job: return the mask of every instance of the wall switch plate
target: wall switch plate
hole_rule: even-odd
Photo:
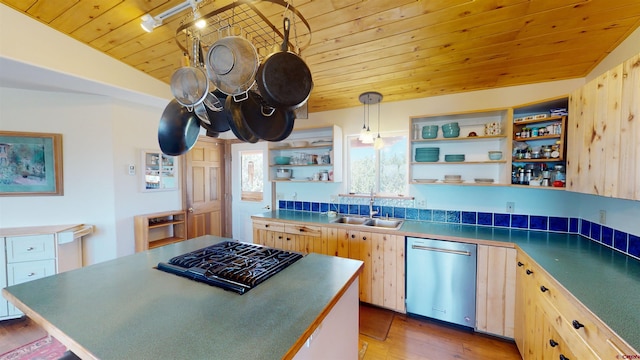
[[[129,164],[128,167],[128,174],[131,175],[135,175],[135,165],[133,164]]]
[[[604,225],[605,223],[606,225],[606,211],[604,210],[600,210],[599,213],[599,223]]]
[[[513,202],[507,202],[506,205],[506,212],[509,213],[514,213],[515,207],[515,203]]]
[[[277,193],[276,195],[276,199],[279,200],[283,200],[284,198],[284,193]]]

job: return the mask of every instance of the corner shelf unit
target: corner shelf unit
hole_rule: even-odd
[[[269,143],[268,156],[269,164],[269,178],[270,182],[285,183],[307,182],[318,183],[333,183],[342,181],[342,153],[343,143],[342,129],[336,125],[326,127],[302,129],[293,131],[286,141]],[[275,164],[275,156],[285,156],[297,160],[290,164],[284,165]],[[290,169],[292,173],[291,179],[280,179],[276,175],[278,169]],[[314,174],[324,172],[331,178],[325,181],[319,180],[314,180]],[[299,146],[294,145],[295,142],[306,142],[306,144]],[[319,159],[328,157],[330,159],[328,163]],[[307,160],[302,161],[303,157]]]
[[[444,175],[461,175],[463,182],[459,183],[445,183],[459,185],[477,185],[481,186],[510,184],[511,152],[512,109],[508,108],[500,108],[466,112],[416,116],[410,117],[410,132],[412,139],[409,143],[409,184],[427,184],[431,185],[444,184]],[[436,147],[440,148],[438,161],[432,162],[421,162],[415,161],[416,149],[423,147]],[[460,136],[453,138],[443,138],[442,125],[452,122],[458,122],[460,129]],[[427,125],[438,125],[438,137],[431,139],[422,139],[422,127]],[[465,154],[465,160],[460,162],[446,162],[443,157],[448,154]],[[498,133],[485,135],[485,124],[496,123]],[[502,151],[503,155],[500,160],[489,160],[488,151]],[[494,179],[491,183],[484,182],[476,183],[474,179]],[[424,179],[436,179],[436,182],[425,183]],[[471,132],[476,132],[476,136],[469,136]]]
[[[140,215],[134,217],[135,251],[138,252],[186,240],[186,213],[182,210],[172,211]]]

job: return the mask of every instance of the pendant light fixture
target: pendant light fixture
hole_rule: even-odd
[[[374,149],[379,150],[383,148],[384,146],[384,142],[382,138],[380,136],[380,102],[382,98],[382,95],[380,95],[380,100],[378,103],[378,133],[376,139],[375,137],[374,145]]]
[[[363,144],[370,144],[374,143],[374,138],[369,126],[370,122],[370,108],[371,104],[378,104],[380,103],[382,99],[382,94],[375,92],[364,92],[359,97],[360,102],[363,103],[365,111],[365,118],[367,125],[365,131],[363,122],[363,126],[364,134],[362,130],[359,139]],[[379,126],[379,104],[378,107],[378,128]],[[379,135],[379,128],[378,129],[378,138],[382,141]]]

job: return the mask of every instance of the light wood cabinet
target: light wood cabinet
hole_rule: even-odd
[[[477,250],[476,312],[476,330],[482,332],[509,338],[514,338],[514,314],[516,275],[515,269],[516,257],[516,250],[512,248],[478,245]]]
[[[536,359],[559,358],[560,354],[569,359],[609,359],[622,358],[626,355],[637,352],[618,336],[530,258],[520,251],[517,258],[515,321],[515,337],[516,343],[524,359]]]
[[[318,226],[307,224],[296,224],[280,222],[268,219],[253,219],[253,242],[259,244],[297,252],[307,253],[314,252],[332,256],[344,257],[363,261],[364,265],[359,280],[359,297],[361,301],[405,313],[405,255],[404,236],[370,231],[362,231],[349,227]]]
[[[185,227],[186,216],[185,211],[181,210],[175,211],[161,212],[134,216],[135,251],[138,252],[186,240],[186,225]]]
[[[567,166],[568,190],[595,195],[635,200],[640,200],[640,65],[640,53],[625,62],[599,76],[571,94],[569,101],[569,110],[573,120],[568,133],[568,141],[571,145],[567,154]]]

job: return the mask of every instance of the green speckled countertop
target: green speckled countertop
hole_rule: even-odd
[[[153,269],[160,261],[228,239],[211,236],[197,238],[10,287],[2,291],[22,302],[20,308],[53,335],[79,355],[85,350],[96,358],[111,359],[280,359],[304,336],[323,312],[356,279],[362,265],[360,261],[314,254],[306,256],[255,288],[242,295]]]
[[[517,246],[524,251],[605,323],[636,350],[640,352],[640,262],[630,257],[575,234],[564,234],[467,225],[405,220],[400,230],[374,230],[411,236],[496,245]],[[327,225],[334,219],[318,213],[281,210],[255,215],[254,218],[275,219],[285,221],[296,221]],[[335,226],[354,226],[352,225],[331,224]]]

